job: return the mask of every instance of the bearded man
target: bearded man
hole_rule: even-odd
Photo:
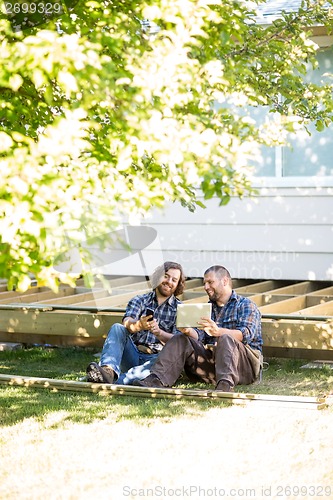
[[[155,270],[152,277],[153,290],[148,293],[136,296],[129,301],[121,324],[117,323],[111,326],[105,341],[99,363],[93,362],[87,366],[87,382],[129,384],[135,379],[146,378],[150,368],[164,346],[176,333],[180,333],[176,328],[177,305],[181,302],[175,297],[183,293],[185,282],[185,276],[180,264],[173,262],[167,261]]]

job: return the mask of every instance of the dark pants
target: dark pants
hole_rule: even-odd
[[[183,371],[183,369],[191,381],[201,381],[211,384],[216,384],[222,380],[227,382],[233,387],[238,384],[246,385],[255,382],[255,377],[244,344],[228,334],[225,334],[220,337],[218,337],[216,347],[212,350],[205,348],[202,343],[184,335],[175,335],[168,341],[159,355],[151,370],[151,372],[157,375],[164,385],[169,386],[173,386]]]

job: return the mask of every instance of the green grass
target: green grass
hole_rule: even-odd
[[[31,389],[2,385],[0,389],[0,424],[4,426],[13,425],[25,419],[34,418],[42,423],[47,415],[53,412],[62,412],[62,418],[53,426],[62,426],[69,422],[89,423],[95,420],[107,418],[112,413],[114,421],[127,420],[146,421],[158,417],[168,420],[178,415],[187,415],[199,414],[210,408],[221,406],[222,402],[214,400],[187,400],[155,399],[121,396],[106,397],[101,395],[72,392],[55,392],[39,389]],[[13,351],[0,351],[0,373],[70,380],[78,380],[85,375],[85,368],[94,358],[95,349],[85,348],[54,348],[35,347]],[[315,396],[333,393],[333,371],[325,367],[319,370],[300,368],[305,364],[305,360],[279,359],[272,358],[260,384],[254,384],[250,386],[238,386],[237,391],[264,394],[301,395]],[[205,384],[190,384],[184,375],[178,382],[178,387],[189,388],[206,388]]]

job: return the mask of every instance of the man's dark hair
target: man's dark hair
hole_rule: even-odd
[[[224,278],[222,277],[227,277],[230,283],[232,282],[231,276],[229,272],[225,267],[219,265],[215,265],[210,267],[204,272],[204,276],[209,273],[212,272],[217,275],[219,279]]]
[[[152,275],[151,280],[152,288],[154,289],[160,284],[162,279],[166,272],[172,269],[178,269],[180,272],[180,278],[176,289],[174,293],[177,296],[182,294],[184,290],[186,278],[181,265],[178,263],[170,261],[166,261],[155,270]]]

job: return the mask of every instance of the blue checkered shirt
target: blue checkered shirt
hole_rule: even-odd
[[[173,295],[170,297],[159,306],[158,303],[155,290],[145,294],[136,296],[129,301],[126,310],[124,317],[130,317],[137,320],[146,315],[146,309],[150,308],[154,310],[154,316],[160,328],[165,331],[172,334],[179,333],[176,328],[176,322],[177,306],[180,301]],[[163,347],[163,345],[157,337],[148,330],[142,330],[131,335],[131,338],[136,345],[143,345],[150,348],[154,352],[159,352]]]
[[[243,343],[248,345],[254,349],[259,349],[261,352],[263,343],[261,329],[261,314],[255,303],[248,298],[238,295],[233,289],[231,296],[228,301],[224,306],[220,307],[214,302],[212,302],[212,320],[215,321],[220,328],[232,329],[236,329],[241,331],[243,335]],[[217,339],[200,330],[198,332],[200,340],[205,344],[210,344],[216,342]]]

